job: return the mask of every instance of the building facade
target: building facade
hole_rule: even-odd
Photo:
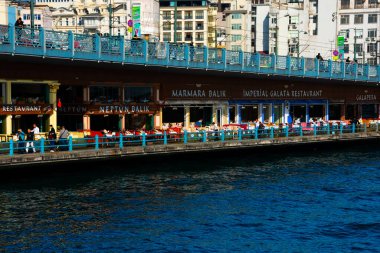
[[[338,18],[337,16],[338,35],[344,36],[344,48],[345,56],[355,60],[356,58],[359,63],[379,64],[380,18],[380,2],[377,0],[339,0],[338,3]]]
[[[216,41],[215,36],[217,10],[218,9],[209,5],[208,1],[169,1],[160,1],[160,41],[184,43],[193,43],[194,46],[202,46],[204,45],[214,47]]]

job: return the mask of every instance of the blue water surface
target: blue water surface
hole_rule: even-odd
[[[380,151],[374,149],[370,151],[318,152],[306,154],[294,154],[256,155],[254,151],[237,157],[211,158],[171,158],[149,165],[150,169],[145,171],[144,164],[135,165],[132,172],[128,163],[120,164],[117,171],[106,173],[113,165],[102,165],[101,174],[94,177],[91,169],[79,172],[26,179],[21,183],[2,184],[0,188],[0,249],[7,252],[238,252],[380,252]]]

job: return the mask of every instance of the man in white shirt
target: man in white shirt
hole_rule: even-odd
[[[33,124],[33,130],[30,131],[34,133],[34,136],[35,134],[39,134],[39,132],[40,134],[39,129],[36,124]]]

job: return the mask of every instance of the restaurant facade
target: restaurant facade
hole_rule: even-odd
[[[255,75],[209,71],[198,71],[182,69],[155,69],[142,66],[122,66],[95,62],[55,61],[49,62],[45,59],[36,59],[34,64],[9,57],[0,69],[1,98],[0,105],[0,130],[2,134],[13,134],[19,127],[25,131],[36,123],[42,132],[47,132],[50,124],[55,127],[64,126],[70,131],[83,130],[92,130],[99,131],[106,129],[113,132],[120,130],[161,129],[172,126],[191,128],[194,125],[207,126],[214,122],[220,126],[230,124],[239,124],[256,121],[278,124],[290,123],[297,119],[307,123],[311,118],[327,120],[379,119],[380,105],[380,88],[375,84],[359,82],[279,76]]]

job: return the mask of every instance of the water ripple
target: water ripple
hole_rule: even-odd
[[[71,174],[38,180],[20,185],[12,184],[0,186],[0,252],[188,252],[380,252],[380,158],[380,150],[370,151],[325,152],[308,155],[304,154],[284,156],[280,154],[255,157],[244,155],[235,158],[225,157],[211,160],[204,158],[167,162],[162,165],[156,165],[156,171],[144,171],[144,164],[137,164],[134,172],[115,170],[111,173],[91,174],[91,179],[83,175]]]

